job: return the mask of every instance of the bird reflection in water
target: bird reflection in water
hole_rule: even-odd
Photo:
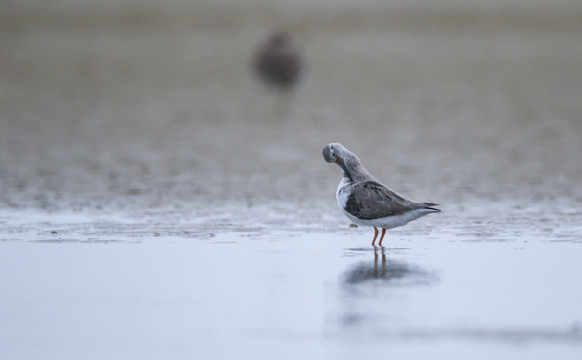
[[[363,262],[356,265],[346,272],[345,277],[345,281],[346,285],[370,284],[394,286],[402,286],[423,285],[431,283],[436,280],[436,276],[432,273],[403,261],[392,260],[388,260],[385,251],[385,247],[374,247],[374,259],[373,263]]]

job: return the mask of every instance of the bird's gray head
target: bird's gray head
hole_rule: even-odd
[[[342,149],[345,149],[341,144],[337,143],[330,143],[324,147],[322,153],[324,158],[326,162],[331,163],[337,163],[338,159],[342,158],[341,157],[340,153]]]
[[[349,151],[349,150],[339,143],[330,143],[323,148],[322,153],[326,162],[331,163],[335,163],[344,171],[344,176],[353,181],[355,177],[370,176],[365,169],[364,169],[356,155]]]

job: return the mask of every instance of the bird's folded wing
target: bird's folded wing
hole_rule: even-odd
[[[419,207],[420,204],[414,203],[398,194],[394,193],[383,185],[374,181],[368,181],[366,182],[356,183],[350,186],[351,193],[346,202],[345,210],[349,213],[361,219],[372,219],[401,214]]]

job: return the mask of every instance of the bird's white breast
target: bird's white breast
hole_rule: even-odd
[[[348,179],[343,178],[342,179],[339,184],[336,193],[336,198],[338,206],[339,207],[341,211],[345,213],[345,209],[348,198],[351,194],[347,187],[349,183]]]
[[[338,188],[336,192],[336,198],[338,206],[341,212],[349,219],[355,224],[365,226],[369,226],[361,221],[364,221],[356,217],[349,213],[345,210],[348,199],[351,193],[347,187],[349,183],[348,179],[343,179],[339,184]]]

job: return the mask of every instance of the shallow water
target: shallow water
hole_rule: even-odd
[[[321,233],[258,235],[222,232],[209,239],[192,239],[182,235],[133,238],[130,234],[120,241],[104,236],[93,238],[72,235],[61,239],[57,234],[32,236],[30,241],[13,241],[2,244],[1,278],[3,289],[2,349],[5,354],[31,358],[43,353],[52,358],[101,357],[178,357],[195,356],[224,358],[264,356],[285,358],[378,355],[387,352],[406,358],[430,355],[439,359],[461,353],[470,353],[479,358],[544,358],[549,352],[564,358],[577,358],[582,344],[579,303],[582,299],[578,276],[582,268],[579,259],[582,254],[579,244],[526,241],[494,242],[452,240],[448,237],[395,234],[385,249],[353,246],[368,241],[367,233],[357,231],[353,235]]]
[[[41,11],[36,6],[10,5],[1,16],[0,113],[0,351],[1,358],[234,358],[351,358],[389,354],[401,358],[546,358],[575,359],[582,350],[582,261],[582,188],[577,185],[582,175],[582,61],[580,4],[566,1],[537,8],[522,2],[490,4],[443,2],[442,7],[368,2],[357,9],[344,4],[297,3],[265,7],[260,0],[232,6],[172,1],[167,8],[112,4],[67,6],[63,1]],[[443,211],[388,232],[385,249],[371,247],[372,229],[351,228],[336,208],[334,194],[341,173],[322,159],[320,150],[330,141],[339,141],[357,153],[374,176],[410,198],[441,203]],[[290,93],[273,93],[253,80],[248,68],[254,50],[270,29],[288,26],[306,57],[308,73],[301,87]]]

